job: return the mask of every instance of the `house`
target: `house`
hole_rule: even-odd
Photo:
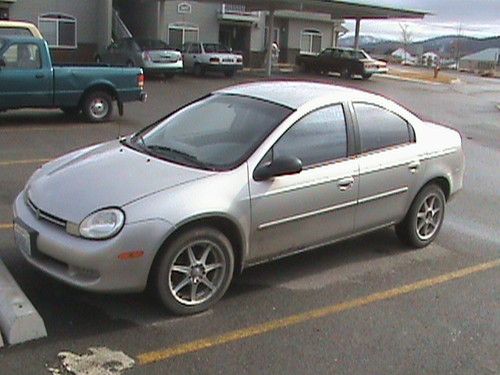
[[[258,4],[265,8],[269,2],[235,1],[223,2],[203,0],[197,1],[151,0],[0,0],[0,17],[28,21],[36,24],[48,42],[55,62],[79,62],[92,61],[98,49],[105,48],[112,41],[128,36],[162,39],[177,48],[189,41],[220,42],[243,54],[246,65],[262,66],[267,49],[267,36],[271,32],[272,39],[280,48],[280,62],[293,63],[297,54],[317,54],[325,48],[337,45],[339,33],[345,32],[342,19],[343,15],[357,18],[357,35],[359,35],[359,21],[364,18],[396,18],[401,17],[422,18],[426,13],[360,4],[346,1],[325,13],[315,13],[301,10],[309,5],[311,9],[324,9],[325,5],[310,1],[299,6],[293,2],[279,2],[283,7],[297,10],[255,11],[244,6]],[[274,18],[272,30],[268,30],[267,23]],[[326,4],[330,7],[336,4]]]
[[[421,55],[421,65],[431,67],[439,66],[441,62],[441,59],[439,55],[431,51],[429,51]]]
[[[500,48],[489,48],[473,54],[467,55],[459,59],[459,69],[464,70],[475,72],[495,71],[500,71]]]
[[[401,47],[391,53],[391,56],[396,59],[397,62],[401,62],[402,64],[415,65],[416,65],[418,61],[418,57],[417,57],[409,52],[405,49],[405,48]]]

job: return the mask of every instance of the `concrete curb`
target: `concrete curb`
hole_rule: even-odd
[[[45,325],[41,317],[34,307],[22,291],[1,260],[0,261],[0,330],[8,343],[12,345],[48,336],[47,335]]]
[[[425,80],[411,78],[403,77],[395,75],[387,74],[378,74],[377,77],[385,78],[390,79],[404,81],[418,83],[432,85],[443,85],[446,83],[437,82],[433,82]]]

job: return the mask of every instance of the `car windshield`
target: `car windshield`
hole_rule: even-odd
[[[136,41],[141,50],[160,50],[171,49],[166,43],[160,40],[148,39],[140,39]]]
[[[208,43],[203,45],[206,53],[230,53],[231,51],[225,46],[221,44],[213,43]]]
[[[292,113],[292,109],[276,104],[244,96],[215,94],[202,99],[176,112],[152,127],[147,128],[133,136],[129,144],[138,149],[162,159],[204,169],[215,170],[229,170],[239,165],[253,153],[257,147],[270,133],[277,126]]]

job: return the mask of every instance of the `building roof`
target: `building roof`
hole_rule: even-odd
[[[282,10],[287,10],[303,12],[324,13],[329,14],[334,19],[379,19],[402,18],[422,18],[429,13],[422,11],[376,5],[372,2],[365,1],[361,2],[357,1],[331,0],[223,0],[224,3],[245,5],[246,11],[264,11],[272,9],[277,11]],[[197,0],[201,2],[222,2],[222,0]]]
[[[499,61],[500,53],[500,48],[489,48],[463,57],[459,60],[483,61],[490,61],[495,62]]]
[[[329,99],[332,101],[339,101],[352,100],[376,96],[359,90],[344,87],[321,83],[316,83],[304,81],[268,81],[266,82],[258,82],[239,85],[222,89],[216,92],[219,93],[247,96],[276,103],[293,109],[297,109],[303,105],[317,99]]]

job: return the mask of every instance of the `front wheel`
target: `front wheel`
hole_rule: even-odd
[[[410,246],[420,248],[427,246],[435,239],[439,232],[443,222],[445,210],[445,206],[446,198],[441,188],[437,185],[431,184],[420,191],[414,200],[404,220],[395,227],[398,238],[404,243]]]
[[[224,234],[217,230],[209,227],[198,227],[185,232],[178,237],[167,247],[163,251],[155,267],[153,282],[160,300],[169,311],[179,315],[187,315],[205,311],[215,304],[225,293],[231,281],[234,268],[234,257],[231,243]]]
[[[88,94],[85,98],[83,104],[83,111],[88,121],[96,123],[99,122],[103,122],[107,121],[111,118],[113,110],[113,101],[111,96],[107,93],[103,91],[95,91]]]

